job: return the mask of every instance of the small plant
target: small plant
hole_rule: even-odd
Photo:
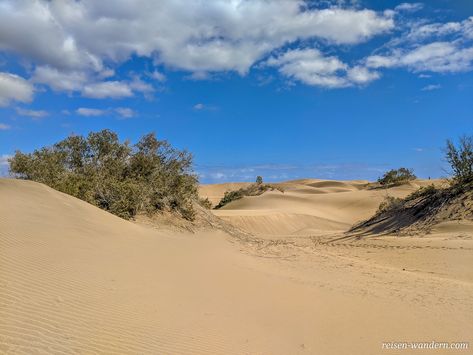
[[[382,177],[377,180],[379,184],[386,187],[402,185],[412,180],[416,179],[412,169],[402,168],[397,169],[393,169],[385,173]]]
[[[256,184],[263,184],[263,180],[262,176],[257,176],[256,179]]]
[[[392,196],[386,196],[384,200],[380,204],[377,211],[377,214],[380,214],[389,211],[397,210],[398,209],[402,206],[403,200],[404,199],[394,197]]]
[[[447,145],[445,151],[446,160],[450,165],[453,172],[453,178],[454,182],[460,184],[467,183],[473,180],[473,136],[464,136],[459,139],[459,145],[457,147],[451,140],[447,140]]]

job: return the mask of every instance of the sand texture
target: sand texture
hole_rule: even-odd
[[[466,221],[445,222],[429,235],[412,237],[376,236],[359,239],[347,237],[342,232],[353,224],[370,216],[376,209],[385,191],[364,189],[365,182],[335,182],[316,180],[288,182],[284,193],[275,191],[231,203],[215,214],[253,235],[239,238],[214,228],[201,229],[194,233],[166,231],[123,220],[79,200],[37,183],[0,178],[0,354],[355,354],[412,353],[381,350],[383,341],[467,341],[473,343],[473,224]],[[201,189],[215,201],[225,192],[227,186],[205,186]],[[391,189],[390,194],[404,196],[416,188],[411,185]],[[469,352],[438,350],[434,354],[452,354]],[[416,350],[415,354],[429,354],[433,352]]]

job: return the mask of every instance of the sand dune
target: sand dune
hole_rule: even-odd
[[[285,182],[278,184],[284,189],[284,193],[277,191],[268,192],[262,195],[254,197],[247,197],[233,202],[216,211],[216,215],[240,228],[259,235],[291,235],[331,233],[346,231],[351,225],[366,219],[373,215],[380,203],[387,195],[397,197],[404,197],[424,185],[433,182],[429,180],[419,180],[409,184],[388,189],[367,189],[368,181],[338,181],[306,179]],[[216,198],[226,188],[222,185],[217,185],[214,189],[212,184],[200,190]]]
[[[83,202],[37,183],[0,179],[0,354],[113,354],[338,354],[381,354],[383,341],[473,341],[471,315],[473,311],[472,235],[451,234],[444,238],[377,239],[362,241],[301,238],[294,240],[235,239],[222,232],[207,230],[194,234],[163,232],[122,220]],[[333,193],[339,197],[330,200],[327,193],[301,197],[299,192],[270,193],[251,200],[244,199],[235,206],[247,208],[251,202],[250,216],[274,218],[276,201],[283,216],[267,222],[272,225],[292,214],[304,214],[330,231],[361,217],[354,212],[368,213],[380,197],[377,192],[367,192],[348,186],[349,192]],[[289,230],[309,228],[312,223],[302,224],[295,220]],[[315,204],[317,212],[309,213],[308,204]],[[229,208],[221,212],[230,214],[240,210]],[[255,226],[269,233],[273,227]],[[456,353],[438,350],[435,354]],[[324,218],[333,213],[336,220]],[[406,194],[402,189],[395,193]]]

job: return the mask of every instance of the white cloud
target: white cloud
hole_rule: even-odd
[[[3,123],[0,123],[0,130],[8,130],[12,127],[8,125]]]
[[[82,116],[101,116],[106,114],[107,112],[107,110],[98,109],[92,108],[85,108],[81,107],[76,110],[76,113]]]
[[[441,85],[439,84],[431,84],[426,86],[421,89],[423,91],[430,91],[437,90],[441,88]]]
[[[423,8],[424,5],[421,3],[402,3],[395,7],[396,12],[397,11],[400,11],[413,12],[417,11]]]
[[[38,66],[35,70],[32,80],[37,83],[45,84],[52,88],[53,90],[58,91],[68,91],[68,92],[81,90],[88,80],[90,80],[88,76],[85,72],[77,71],[69,71],[59,70],[55,68],[48,66]]]
[[[365,84],[377,79],[381,76],[378,72],[372,71],[363,66],[356,66],[348,70],[347,75],[348,78],[351,82],[359,84]]]
[[[399,39],[400,41],[413,42],[418,43],[423,40],[435,37],[439,38],[440,37],[453,35],[454,38],[473,39],[473,16],[459,22],[435,23],[426,23],[423,21],[414,22],[412,27],[407,34]]]
[[[133,91],[142,93],[147,99],[151,99],[153,94],[155,90],[153,86],[150,84],[144,81],[138,77],[134,77],[132,81],[129,84],[129,86]]]
[[[420,20],[410,23],[410,27],[407,33],[391,41],[385,46],[388,50],[383,54],[370,55],[365,61],[366,66],[370,68],[381,68],[404,67],[415,72],[454,73],[468,71],[473,69],[473,45],[470,40],[473,39],[473,17],[470,17],[465,20],[458,22],[436,23],[426,23]],[[427,77],[425,73],[419,77]]]
[[[361,66],[356,66],[351,68],[334,56],[326,57],[319,50],[313,49],[297,49],[295,50],[290,50],[279,56],[270,58],[266,63],[268,65],[278,67],[279,72],[289,78],[294,79],[309,85],[331,88],[338,88],[351,86],[357,84],[365,84],[380,77],[379,74]]]
[[[69,30],[66,21],[80,20],[87,10],[81,6],[76,6],[73,1],[54,2],[38,1],[3,1],[0,5],[0,43],[0,49],[17,53],[40,64],[44,64],[63,69],[73,69],[91,67],[100,68],[101,64],[99,59],[79,44],[80,38]],[[58,16],[60,11],[63,16]]]
[[[444,42],[435,42],[420,46],[408,51],[394,51],[391,55],[383,56],[376,55],[366,58],[366,65],[371,68],[390,67],[406,67],[416,72],[426,71],[443,73],[452,72],[461,72],[471,70],[473,62],[473,48],[460,48],[456,43]]]
[[[394,28],[394,21],[391,16],[366,9],[343,8],[337,7],[321,9],[310,7],[303,1],[234,0],[196,1],[153,0],[127,1],[102,0],[22,1],[4,0],[1,5],[0,18],[0,49],[16,53],[37,64],[54,68],[61,72],[81,72],[85,70],[99,74],[103,69],[103,61],[122,62],[134,54],[154,58],[156,62],[174,68],[195,72],[234,70],[243,74],[258,60],[273,50],[289,43],[305,39],[316,38],[338,44],[357,44]]]
[[[196,110],[201,110],[205,108],[205,105],[202,103],[198,103],[196,104],[192,107]]]
[[[124,107],[119,107],[115,109],[116,113],[120,115],[123,118],[130,118],[135,116],[137,114],[132,109]]]
[[[278,67],[279,72],[287,77],[295,79],[309,85],[321,86],[334,88],[348,86],[348,82],[336,73],[347,70],[347,65],[342,62],[336,57],[324,57],[321,52],[315,49],[297,49],[295,50],[290,50],[279,56],[270,58],[267,62],[268,65]]]
[[[83,116],[93,117],[102,116],[109,114],[116,114],[123,118],[130,118],[136,116],[136,112],[130,108],[124,107],[101,109],[81,107],[76,110],[76,114]]]
[[[389,57],[383,57],[390,66],[407,67],[416,72],[427,71],[441,73],[448,73],[461,72],[471,70],[473,59],[473,48],[459,48],[456,44],[448,42],[435,42],[420,46],[412,50],[405,53],[399,53]],[[368,67],[370,62],[370,58],[368,58]]]
[[[27,103],[32,101],[34,92],[33,85],[23,78],[17,75],[9,73],[4,72],[0,72],[0,107],[4,107],[9,105],[13,101],[17,101]]]
[[[46,111],[42,110],[32,110],[20,108],[17,108],[16,111],[18,115],[31,117],[37,119],[42,118],[49,115],[50,114]]]
[[[100,99],[107,98],[113,98],[115,99],[129,97],[133,96],[133,93],[130,87],[126,82],[116,81],[106,81],[97,83],[89,84],[84,87],[81,94],[85,97]]]
[[[118,79],[112,80],[116,75],[113,68],[134,56],[151,58],[154,65],[189,72],[188,78],[195,80],[210,79],[219,72],[234,71],[244,76],[257,63],[271,57],[274,64],[284,76],[307,84],[334,88],[366,84],[380,77],[381,73],[373,69],[403,67],[415,72],[460,72],[472,69],[473,48],[470,42],[473,38],[473,16],[458,22],[428,23],[424,20],[406,20],[409,14],[422,8],[422,3],[402,3],[394,8],[379,12],[361,8],[355,1],[328,1],[317,7],[320,2],[297,0],[270,1],[266,0],[223,0],[201,1],[167,0],[100,0],[27,1],[1,0],[0,5],[0,51],[18,54],[22,60],[32,65],[32,82],[47,85],[56,91],[79,92],[86,97],[102,99],[131,97],[135,93],[141,93],[149,99],[155,90],[151,84],[138,77],[125,81]],[[401,37],[393,39],[364,61],[343,62],[335,54],[324,56],[314,47],[331,46],[327,53],[334,53],[341,44],[345,51],[354,45],[367,41],[379,34],[394,34]],[[157,81],[164,82],[167,78],[160,70],[146,74]],[[7,106],[14,98],[4,98],[0,86],[0,105]],[[281,55],[274,54],[290,45],[292,49]],[[306,50],[313,50],[309,57],[301,57]],[[290,59],[290,52],[300,57]],[[305,49],[293,49],[303,44]]]

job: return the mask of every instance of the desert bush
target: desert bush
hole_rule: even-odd
[[[418,188],[415,192],[413,192],[404,199],[408,201],[423,197],[431,196],[439,191],[433,184]]]
[[[237,190],[225,192],[224,197],[220,201],[213,209],[218,209],[233,201],[240,199],[246,196],[256,196],[260,195],[269,190],[276,190],[284,192],[282,188],[276,186],[271,184],[265,184],[261,183],[257,181],[257,182],[245,188],[241,188]]]
[[[397,169],[392,169],[385,173],[382,177],[378,179],[378,183],[384,186],[394,186],[401,185],[409,181],[417,179],[412,169],[402,168]]]
[[[256,184],[261,184],[263,183],[263,179],[262,176],[257,176],[256,179]]]
[[[385,198],[380,204],[378,208],[377,213],[378,214],[398,209],[402,206],[403,200],[404,199],[394,197],[392,196],[386,196]]]
[[[194,215],[192,203],[197,197],[197,179],[192,171],[192,156],[187,152],[174,149],[168,142],[158,140],[154,134],[145,135],[139,142],[132,146],[127,142],[120,142],[117,135],[109,129],[90,133],[87,137],[71,136],[49,147],[40,149],[28,154],[17,151],[10,161],[10,172],[15,177],[40,182],[86,201],[123,218],[132,218],[139,212],[153,213],[159,210],[167,210],[179,212],[185,219],[192,219]]]
[[[455,183],[467,183],[473,180],[473,136],[464,136],[459,139],[459,144],[456,146],[451,140],[447,140],[445,152],[445,156],[447,161],[450,165],[453,173],[453,179]]]

